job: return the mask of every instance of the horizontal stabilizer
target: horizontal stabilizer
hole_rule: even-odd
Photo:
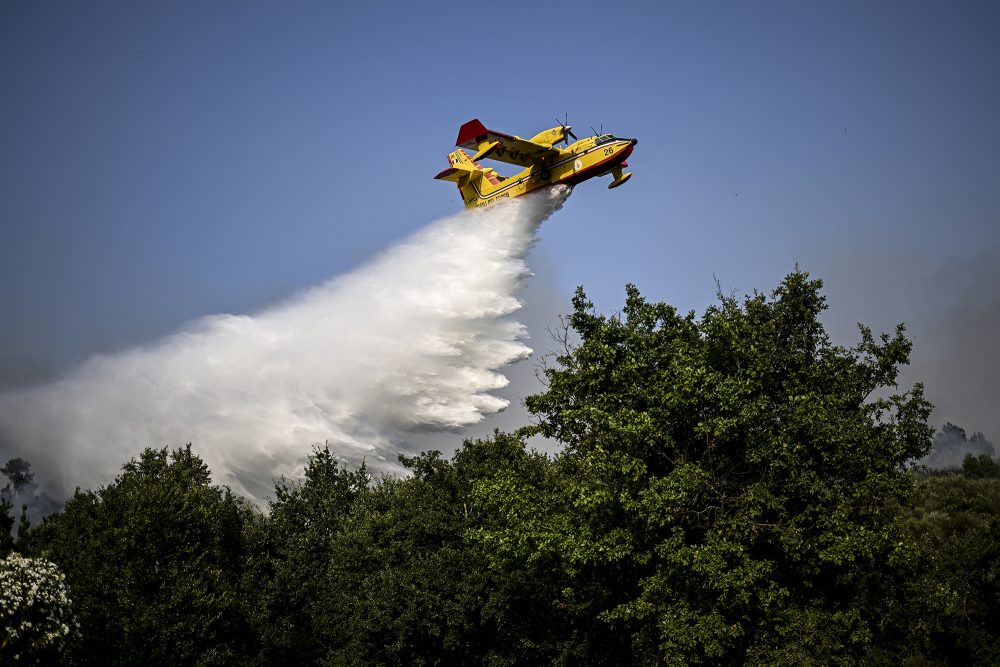
[[[464,170],[462,170],[452,167],[450,167],[442,171],[434,177],[436,179],[458,182]]]
[[[449,162],[451,166],[438,173],[434,178],[440,180],[450,181],[456,183],[461,187],[472,181],[476,181],[493,173],[493,169],[484,169],[476,163],[471,161],[465,152],[460,150],[454,152],[449,155]]]

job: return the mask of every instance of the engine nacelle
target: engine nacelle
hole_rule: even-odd
[[[529,140],[534,143],[546,144],[550,147],[566,139],[566,130],[569,128],[564,128],[560,126],[546,130],[536,135]]]

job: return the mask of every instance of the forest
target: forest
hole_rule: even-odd
[[[723,294],[700,317],[645,298],[630,284],[622,311],[602,315],[578,288],[555,354],[544,369],[545,390],[524,400],[533,420],[519,429],[465,442],[449,457],[435,450],[402,459],[409,476],[386,476],[344,465],[329,447],[314,447],[301,479],[279,479],[263,508],[216,484],[194,445],[146,448],[99,489],[81,489],[36,526],[12,500],[34,483],[29,464],[8,460],[0,518],[0,662],[94,665],[423,665],[438,664],[533,665],[755,664],[766,665],[997,665],[1000,658],[1000,466],[986,438],[949,424],[936,435],[922,385],[898,387],[898,374],[913,349],[903,326],[883,335],[859,325],[858,343],[849,348],[832,343],[820,321],[826,305],[820,281],[797,269],[771,291],[739,298]],[[943,470],[920,464],[941,447],[967,448],[961,466]],[[559,444],[558,454],[541,454],[529,444],[541,436]],[[442,434],[442,451],[455,448]]]

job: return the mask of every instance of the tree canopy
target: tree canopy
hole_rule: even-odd
[[[189,446],[168,453],[167,449],[148,449],[124,465],[116,481],[96,491],[77,491],[60,514],[48,517],[31,537],[33,551],[57,564],[65,571],[83,637],[76,647],[76,661],[87,664],[233,664],[247,653],[248,625],[241,603],[241,574],[244,569],[244,532],[256,515],[247,502],[234,496],[229,490],[212,485],[209,470]]]
[[[818,317],[825,306],[820,282],[795,271],[769,297],[757,293],[742,301],[723,295],[699,320],[666,304],[649,303],[630,285],[622,313],[611,316],[598,315],[580,289],[567,324],[580,339],[547,370],[548,390],[526,401],[540,421],[526,432],[557,439],[565,446],[544,486],[525,491],[520,481],[501,478],[480,488],[480,499],[507,520],[502,530],[481,532],[497,568],[519,559],[546,559],[563,572],[568,603],[583,593],[589,603],[580,609],[619,643],[606,656],[629,655],[631,661],[838,661],[866,657],[887,639],[883,626],[887,587],[910,555],[886,502],[907,497],[912,481],[905,464],[928,451],[932,430],[925,424],[930,410],[919,384],[908,391],[889,393],[912,348],[902,329],[878,339],[862,326],[858,345],[848,349],[831,344]]]

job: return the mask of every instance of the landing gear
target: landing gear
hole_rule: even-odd
[[[547,181],[550,179],[551,175],[547,167],[543,166],[539,172],[539,176],[543,181]]]

